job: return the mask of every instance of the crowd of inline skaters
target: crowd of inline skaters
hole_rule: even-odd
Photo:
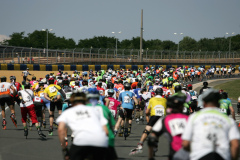
[[[236,150],[238,147],[239,133],[234,122],[235,118],[235,113],[229,98],[227,92],[221,90],[217,91],[208,87],[208,82],[203,82],[203,86],[199,93],[193,90],[192,82],[196,79],[196,81],[202,81],[204,77],[208,78],[226,76],[231,76],[235,71],[234,67],[211,68],[206,70],[202,67],[197,68],[193,67],[188,67],[170,68],[167,70],[160,66],[157,68],[151,67],[147,67],[143,70],[140,69],[136,70],[125,69],[114,70],[110,69],[106,70],[84,72],[73,71],[72,74],[59,70],[58,74],[50,73],[42,78],[36,78],[33,74],[31,79],[27,79],[30,74],[28,69],[22,72],[23,80],[20,84],[14,75],[10,77],[10,83],[5,76],[1,77],[0,90],[0,98],[2,110],[2,128],[6,129],[5,103],[9,106],[11,113],[10,117],[15,126],[17,126],[14,106],[16,102],[21,108],[22,123],[24,128],[24,136],[28,136],[28,121],[30,129],[34,123],[40,137],[46,140],[46,135],[42,133],[41,128],[49,124],[48,136],[53,135],[54,126],[58,127],[58,132],[65,159],[84,159],[87,157],[90,159],[117,159],[117,155],[114,147],[114,140],[116,136],[124,137],[125,141],[131,134],[131,125],[147,122],[147,124],[136,147],[130,151],[130,156],[142,153],[144,141],[148,138],[149,152],[149,159],[154,159],[155,152],[158,150],[158,137],[164,133],[168,134],[170,147],[169,159],[188,159],[189,155],[187,151],[191,147],[190,155],[191,159],[226,159],[235,158],[239,155]],[[67,125],[72,131],[71,139],[73,142],[69,153],[68,148]],[[49,112],[49,122],[46,122],[45,112]],[[55,107],[58,111],[58,116],[54,115]],[[240,114],[240,99],[239,97],[238,110]],[[207,135],[203,138],[196,137],[196,134],[201,137]],[[232,120],[227,116],[232,115]],[[191,124],[187,123],[191,120]]]

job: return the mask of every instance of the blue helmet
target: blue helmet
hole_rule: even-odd
[[[99,96],[99,91],[95,88],[89,88],[88,91],[87,98],[89,99],[94,98],[98,99],[100,95]]]

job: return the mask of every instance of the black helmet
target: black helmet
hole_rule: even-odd
[[[83,87],[84,86],[88,85],[88,81],[87,80],[83,80],[82,83]]]
[[[25,89],[30,89],[31,85],[29,82],[26,82],[24,86]]]
[[[168,85],[169,84],[165,83],[164,82],[163,87],[167,87]]]
[[[1,82],[6,82],[7,78],[4,76],[1,77]]]
[[[62,82],[63,86],[67,85],[68,87],[69,84],[69,80],[68,79],[64,79]]]
[[[184,102],[185,104],[186,99],[186,95],[181,93],[179,94],[174,94],[173,96],[169,96],[167,99],[167,106],[171,108],[177,108],[181,106],[183,106]]]
[[[108,89],[108,94],[113,95],[114,94],[114,90],[112,89]]]
[[[162,88],[157,88],[155,91],[156,95],[162,95],[163,93],[163,92]]]
[[[208,86],[208,82],[203,82],[203,86]]]
[[[113,89],[114,85],[113,83],[109,82],[107,85],[108,90],[109,89]]]
[[[36,80],[36,77],[34,76],[33,75],[32,80]]]
[[[181,85],[177,85],[176,87],[175,85],[175,93],[176,93],[182,90],[182,89]]]
[[[80,83],[77,79],[75,82],[75,86],[79,86]]]
[[[130,90],[131,88],[131,87],[130,83],[125,83],[124,86],[125,90]]]
[[[228,97],[228,93],[227,92],[223,92],[222,91],[221,96],[223,99],[227,99]]]
[[[26,81],[24,79],[22,82],[22,85],[25,85],[26,83]]]
[[[39,84],[39,87],[44,86],[44,84],[41,80],[38,84]]]

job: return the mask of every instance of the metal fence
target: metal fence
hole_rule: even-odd
[[[95,63],[119,63],[124,62],[135,63],[140,63],[140,50],[134,49],[117,49],[103,48],[81,48],[58,50],[60,49],[54,50],[50,49],[48,50],[44,49],[30,48],[17,47],[7,46],[0,46],[0,63],[11,63],[48,64],[60,64]],[[240,63],[240,52],[236,52],[234,51],[230,52],[216,51],[180,51],[179,52],[175,51],[155,50],[143,50],[142,61],[146,63],[153,64],[162,63],[160,64],[168,63],[181,64],[185,63],[187,64],[191,63],[198,64],[211,64],[234,63]]]

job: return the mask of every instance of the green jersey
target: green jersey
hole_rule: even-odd
[[[108,107],[104,105],[98,105],[100,104],[96,105],[102,107],[103,111],[103,114],[106,119],[107,119],[108,123],[107,122],[107,127],[109,134],[108,133],[109,140],[108,144],[110,147],[114,147],[114,140],[115,138],[113,130],[114,127],[116,122],[115,123],[114,117],[113,117],[111,112],[108,108]],[[91,104],[87,104],[87,106],[92,106]]]
[[[228,115],[230,115],[230,107],[232,107],[232,105],[230,101],[226,99],[222,99],[219,101],[220,105],[220,110],[223,114]]]
[[[97,81],[98,83],[101,78],[102,80],[102,76],[98,76],[97,79]]]

